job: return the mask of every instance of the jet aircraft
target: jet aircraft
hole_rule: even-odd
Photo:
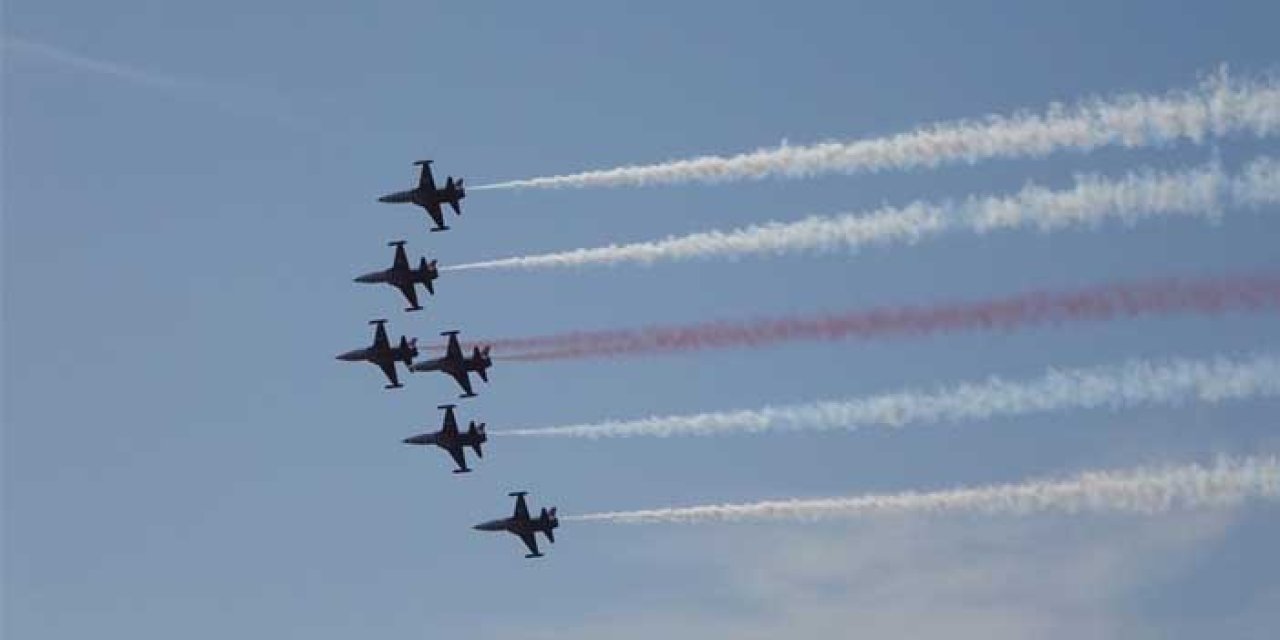
[[[419,182],[416,188],[386,195],[379,198],[379,202],[390,203],[410,203],[423,207],[435,223],[431,231],[443,231],[450,228],[444,224],[444,214],[441,205],[448,203],[457,215],[461,215],[460,201],[466,197],[464,181],[461,177],[455,182],[452,176],[448,176],[443,188],[436,187],[430,166],[433,160],[422,160],[413,163],[421,168]]]
[[[477,525],[472,528],[482,531],[503,531],[517,535],[531,552],[524,557],[529,558],[541,557],[543,554],[539,552],[535,534],[542,531],[550,543],[555,543],[553,530],[560,525],[556,513],[556,508],[542,508],[538,519],[531,518],[524,497],[528,492],[518,491],[507,495],[517,498],[513,517],[494,520]]]
[[[457,338],[458,331],[443,331],[440,335],[449,337],[446,353],[443,357],[423,361],[411,366],[410,371],[417,372],[440,371],[453,377],[464,391],[461,398],[475,397],[468,372],[475,371],[487,384],[488,380],[487,369],[492,366],[489,347],[474,347],[472,356],[464,357]]]
[[[396,248],[392,267],[384,270],[372,272],[355,278],[355,282],[364,283],[383,283],[392,285],[400,291],[410,305],[405,311],[414,311],[423,309],[419,304],[415,284],[423,284],[429,294],[434,295],[433,281],[439,277],[436,260],[429,261],[423,256],[416,271],[410,265],[404,247],[405,241],[393,241],[387,244]]]
[[[471,471],[466,464],[464,447],[471,446],[477,457],[483,457],[481,445],[487,441],[484,423],[477,424],[474,420],[470,422],[468,430],[464,433],[459,431],[454,411],[455,405],[448,404],[437,407],[445,411],[442,428],[436,432],[417,435],[403,440],[404,444],[421,445],[434,445],[448,452],[458,467],[453,473],[465,473]]]
[[[386,319],[371,320],[369,324],[376,326],[373,345],[365,348],[352,350],[337,356],[339,360],[354,362],[366,361],[376,365],[381,369],[390,382],[385,388],[390,389],[399,388],[403,386],[398,379],[395,363],[401,362],[410,367],[418,353],[416,338],[411,340],[402,336],[398,346],[393,347],[388,340],[385,328]]]

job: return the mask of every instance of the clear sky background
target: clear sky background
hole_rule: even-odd
[[[1116,411],[1084,411],[906,430],[616,441],[497,439],[472,475],[454,476],[443,452],[403,446],[400,439],[440,424],[435,406],[457,396],[446,378],[415,376],[390,393],[373,367],[334,362],[334,354],[368,343],[367,319],[387,317],[394,337],[457,328],[472,336],[504,336],[947,300],[1151,277],[1280,268],[1280,221],[1271,213],[1228,212],[1219,224],[1182,220],[1064,232],[963,236],[860,253],[545,272],[446,274],[424,312],[406,315],[393,289],[352,284],[351,277],[389,264],[391,239],[449,264],[931,199],[1012,191],[1029,181],[1065,187],[1077,171],[1117,174],[1138,166],[1179,169],[1218,157],[1231,170],[1260,153],[1280,154],[1276,140],[1238,139],[872,175],[655,188],[471,193],[451,232],[431,235],[419,209],[375,203],[376,196],[412,185],[419,157],[473,184],[775,145],[892,134],[935,121],[1031,109],[1084,96],[1190,87],[1223,62],[1242,75],[1276,70],[1280,4],[1153,1],[809,3],[192,2],[12,0],[3,9],[3,629],[5,638],[532,638],[873,637],[1271,637],[1280,622],[1280,507],[1256,503],[1236,510],[1151,516],[932,517],[812,524],[637,526],[566,524],[544,560],[524,561],[518,539],[468,529],[510,511],[510,489],[567,512],[938,488],[1279,450],[1276,400]],[[844,397],[1145,357],[1236,355],[1277,348],[1280,326],[1272,314],[1157,318],[1028,330],[607,360],[502,365],[459,412],[496,430]]]

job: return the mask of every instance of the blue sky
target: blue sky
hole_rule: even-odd
[[[649,637],[870,635],[972,637],[1269,637],[1280,612],[1280,508],[1261,503],[1230,511],[1149,516],[896,518],[848,523],[563,528],[544,561],[524,562],[516,539],[472,532],[469,525],[507,513],[514,488],[567,512],[934,488],[1279,450],[1276,401],[1055,414],[915,430],[627,441],[497,440],[469,476],[450,475],[444,454],[402,446],[399,439],[439,423],[435,406],[456,396],[446,379],[413,377],[401,392],[383,392],[376,370],[332,360],[369,339],[365,320],[387,316],[394,334],[514,335],[935,301],[1157,276],[1209,274],[1280,267],[1279,222],[1267,213],[1228,213],[1218,225],[1186,220],[1045,234],[1014,232],[836,255],[542,272],[447,274],[421,314],[406,314],[393,291],[349,282],[391,259],[384,242],[400,238],[443,264],[625,241],[925,199],[1011,191],[1030,181],[1065,187],[1075,172],[1188,167],[1218,156],[1229,168],[1278,149],[1275,140],[1237,139],[871,175],[654,188],[472,193],[450,233],[430,235],[419,211],[374,200],[411,184],[419,157],[473,184],[791,143],[888,135],[930,122],[1031,109],[1084,96],[1189,87],[1222,62],[1242,74],[1275,71],[1277,6],[1266,2],[843,3],[563,3],[511,6],[495,3],[17,2],[3,10],[3,629],[12,638],[297,636]],[[1239,354],[1276,348],[1280,335],[1273,315],[1168,318],[867,343],[796,344],[691,355],[501,366],[459,414],[501,429],[825,399],[1146,357]],[[40,52],[39,43],[99,62],[96,67]]]

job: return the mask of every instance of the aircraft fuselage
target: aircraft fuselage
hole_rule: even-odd
[[[338,360],[353,362],[367,361],[375,363],[405,361],[412,358],[411,351],[395,347],[384,349],[379,349],[375,347],[367,347],[349,351],[337,356]]]
[[[512,517],[488,521],[474,526],[474,530],[497,532],[506,532],[516,535],[521,535],[537,533],[545,533],[553,527],[539,518],[520,519]]]
[[[380,197],[378,202],[389,203],[411,203],[423,207],[430,207],[452,202],[457,202],[465,198],[464,194],[457,189],[434,189],[417,188],[396,192]]]
[[[451,374],[464,373],[467,371],[465,363],[445,357],[417,362],[412,368],[413,371],[427,372],[432,371],[439,371]]]
[[[422,192],[417,189],[411,189],[386,195],[379,198],[379,202],[388,203],[411,203],[425,206],[429,203],[421,197]]]
[[[466,431],[460,431],[455,437],[447,437],[441,432],[427,433],[407,438],[402,442],[406,444],[423,445],[435,445],[445,449],[455,445],[469,447],[484,443],[488,440],[483,439],[483,435]]]
[[[411,270],[403,270],[392,268],[368,273],[355,278],[355,281],[361,283],[383,283],[398,287],[411,285],[424,281],[426,278],[419,278],[415,272]]]

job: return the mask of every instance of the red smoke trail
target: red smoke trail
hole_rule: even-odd
[[[537,361],[758,346],[793,340],[835,340],[924,335],[962,331],[1010,330],[1083,321],[1099,321],[1150,315],[1187,314],[1213,315],[1234,311],[1280,311],[1280,274],[1259,274],[1186,280],[1174,279],[1109,284],[1071,291],[1035,291],[1002,298],[924,306],[909,306],[741,321],[722,321],[692,325],[589,332],[582,332],[489,341],[504,361]]]

